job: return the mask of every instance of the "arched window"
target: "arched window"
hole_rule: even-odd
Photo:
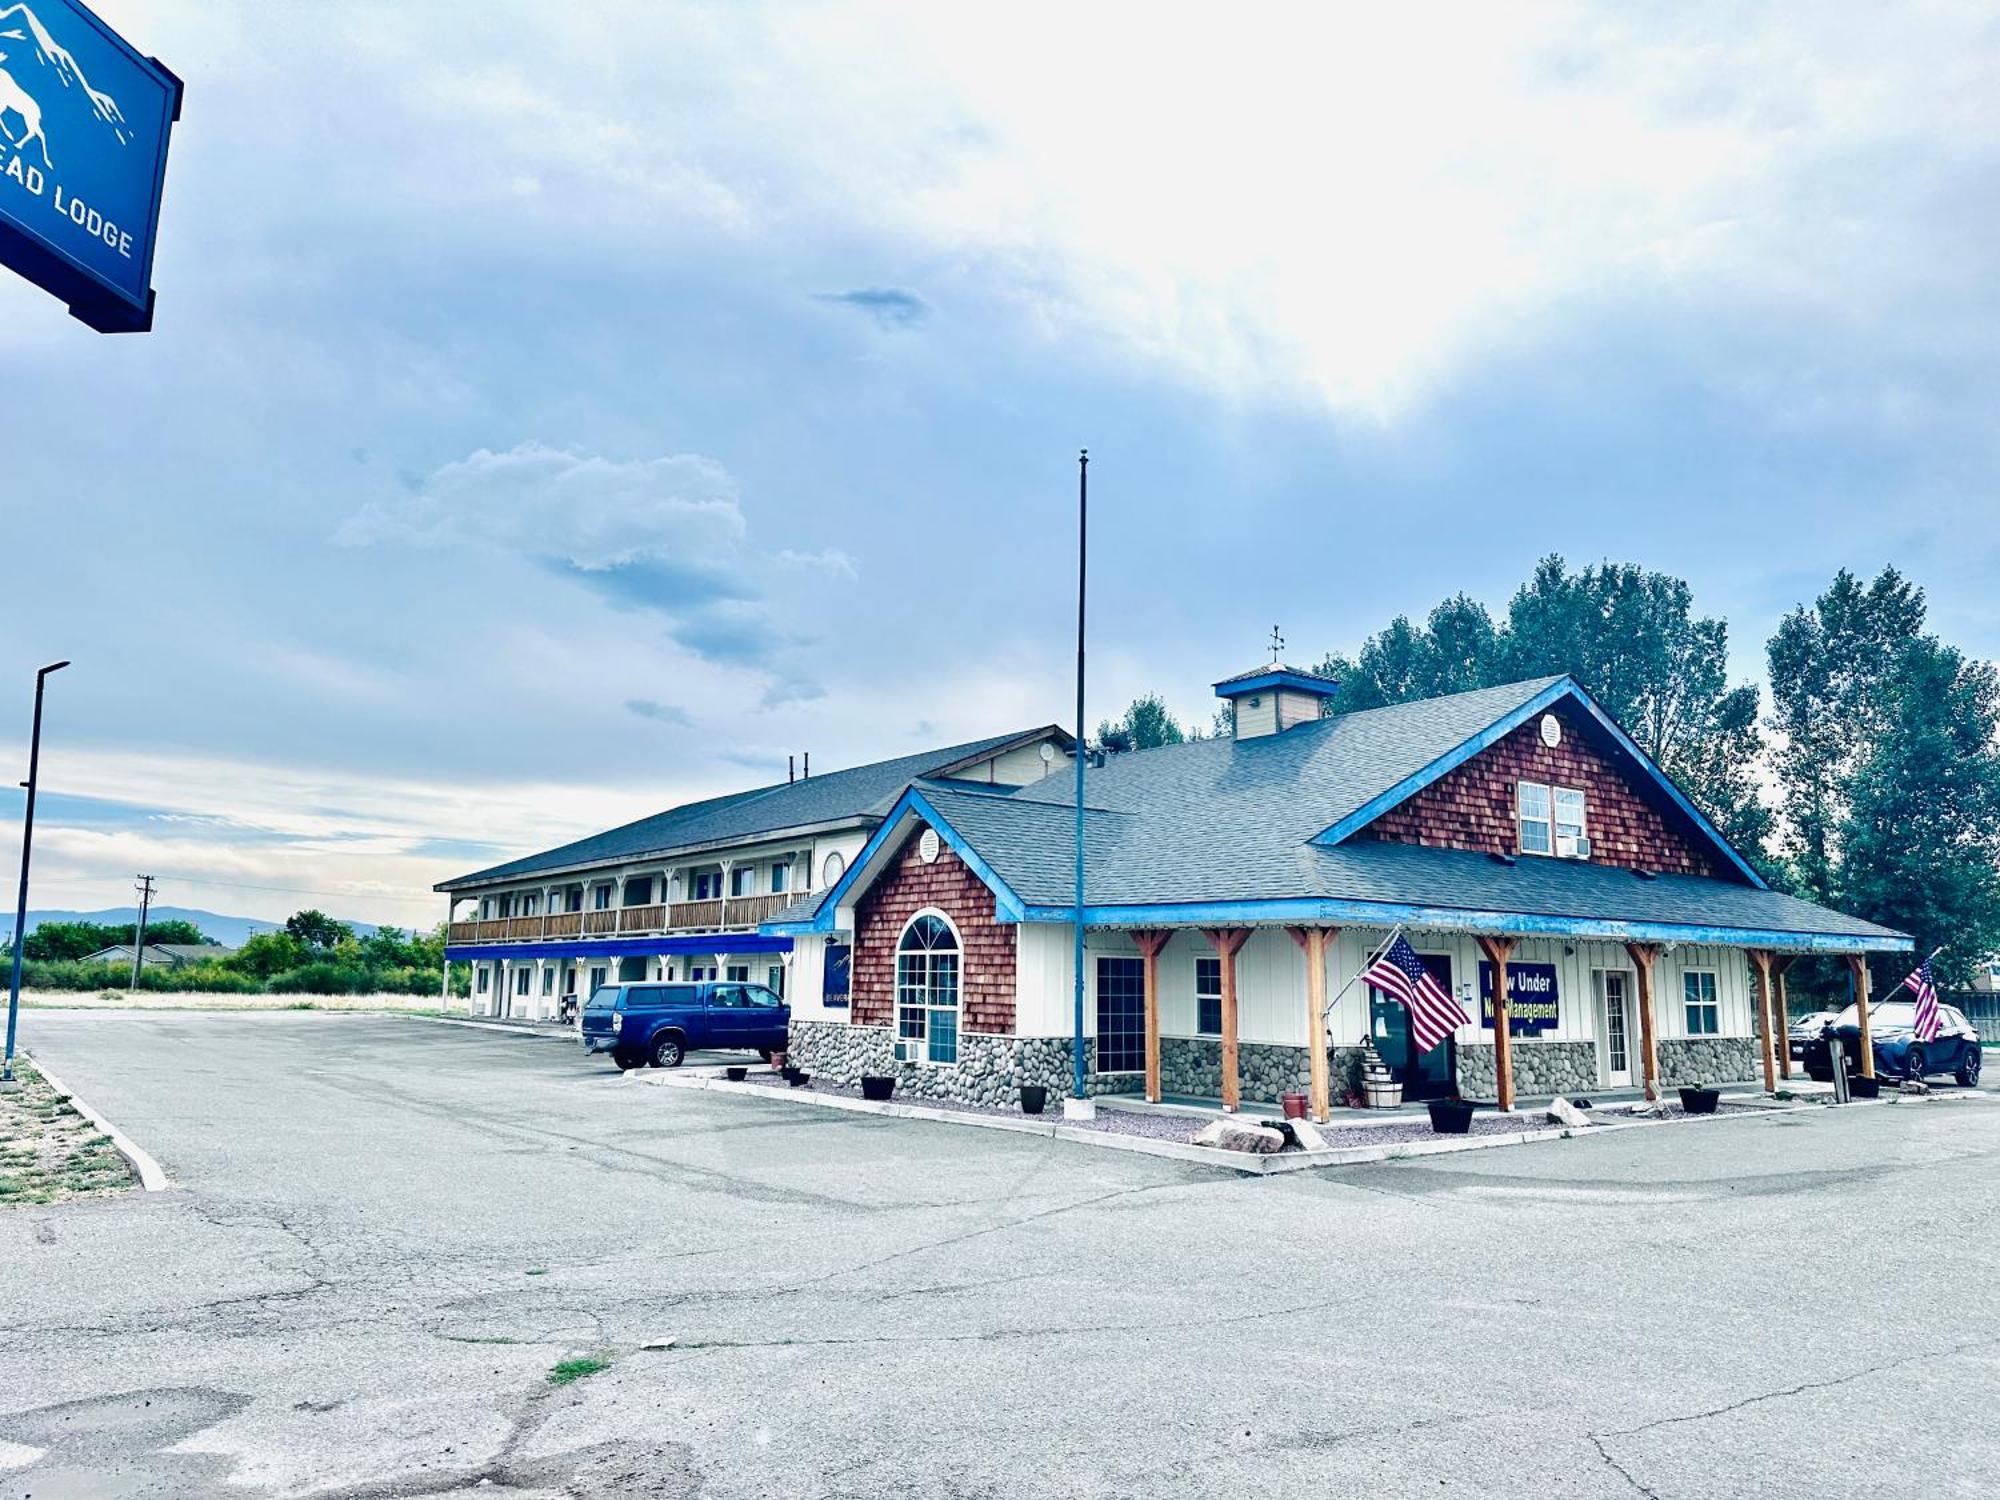
[[[958,936],[943,915],[928,911],[917,914],[901,934],[897,955],[897,1027],[896,1054],[899,1060],[956,1064],[959,1012],[960,946]]]
[[[822,880],[822,889],[829,889],[839,882],[845,872],[847,862],[839,851],[828,853],[823,863]]]

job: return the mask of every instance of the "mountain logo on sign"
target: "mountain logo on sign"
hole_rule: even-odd
[[[92,87],[73,55],[53,38],[35,14],[26,4],[15,4],[0,11],[0,65],[18,57],[15,67],[35,85],[38,92],[30,92],[7,66],[0,66],[0,136],[18,153],[32,142],[38,147],[44,166],[52,167],[48,138],[44,128],[44,102],[67,105],[57,115],[77,113],[71,101],[88,103],[91,116],[122,145],[130,143],[132,133],[115,99]],[[6,42],[29,43],[31,50],[7,49]],[[18,136],[8,122],[11,116],[21,121]]]

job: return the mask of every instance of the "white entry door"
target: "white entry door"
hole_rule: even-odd
[[[1633,1078],[1628,975],[1622,971],[1605,971],[1602,975],[1603,996],[1602,1007],[1607,1087],[1630,1086]]]

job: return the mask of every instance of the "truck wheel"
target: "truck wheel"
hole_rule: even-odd
[[[685,1045],[680,1037],[671,1034],[660,1037],[654,1044],[652,1058],[653,1066],[663,1068],[674,1068],[681,1065],[685,1057]]]
[[[628,1071],[645,1066],[646,1058],[643,1054],[624,1046],[613,1048],[612,1060],[620,1071]]]

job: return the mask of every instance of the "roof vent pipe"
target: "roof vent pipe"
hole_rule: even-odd
[[[802,779],[810,779],[810,752],[803,752],[803,770]]]
[[[793,784],[796,780],[796,754],[788,754],[788,784]]]

